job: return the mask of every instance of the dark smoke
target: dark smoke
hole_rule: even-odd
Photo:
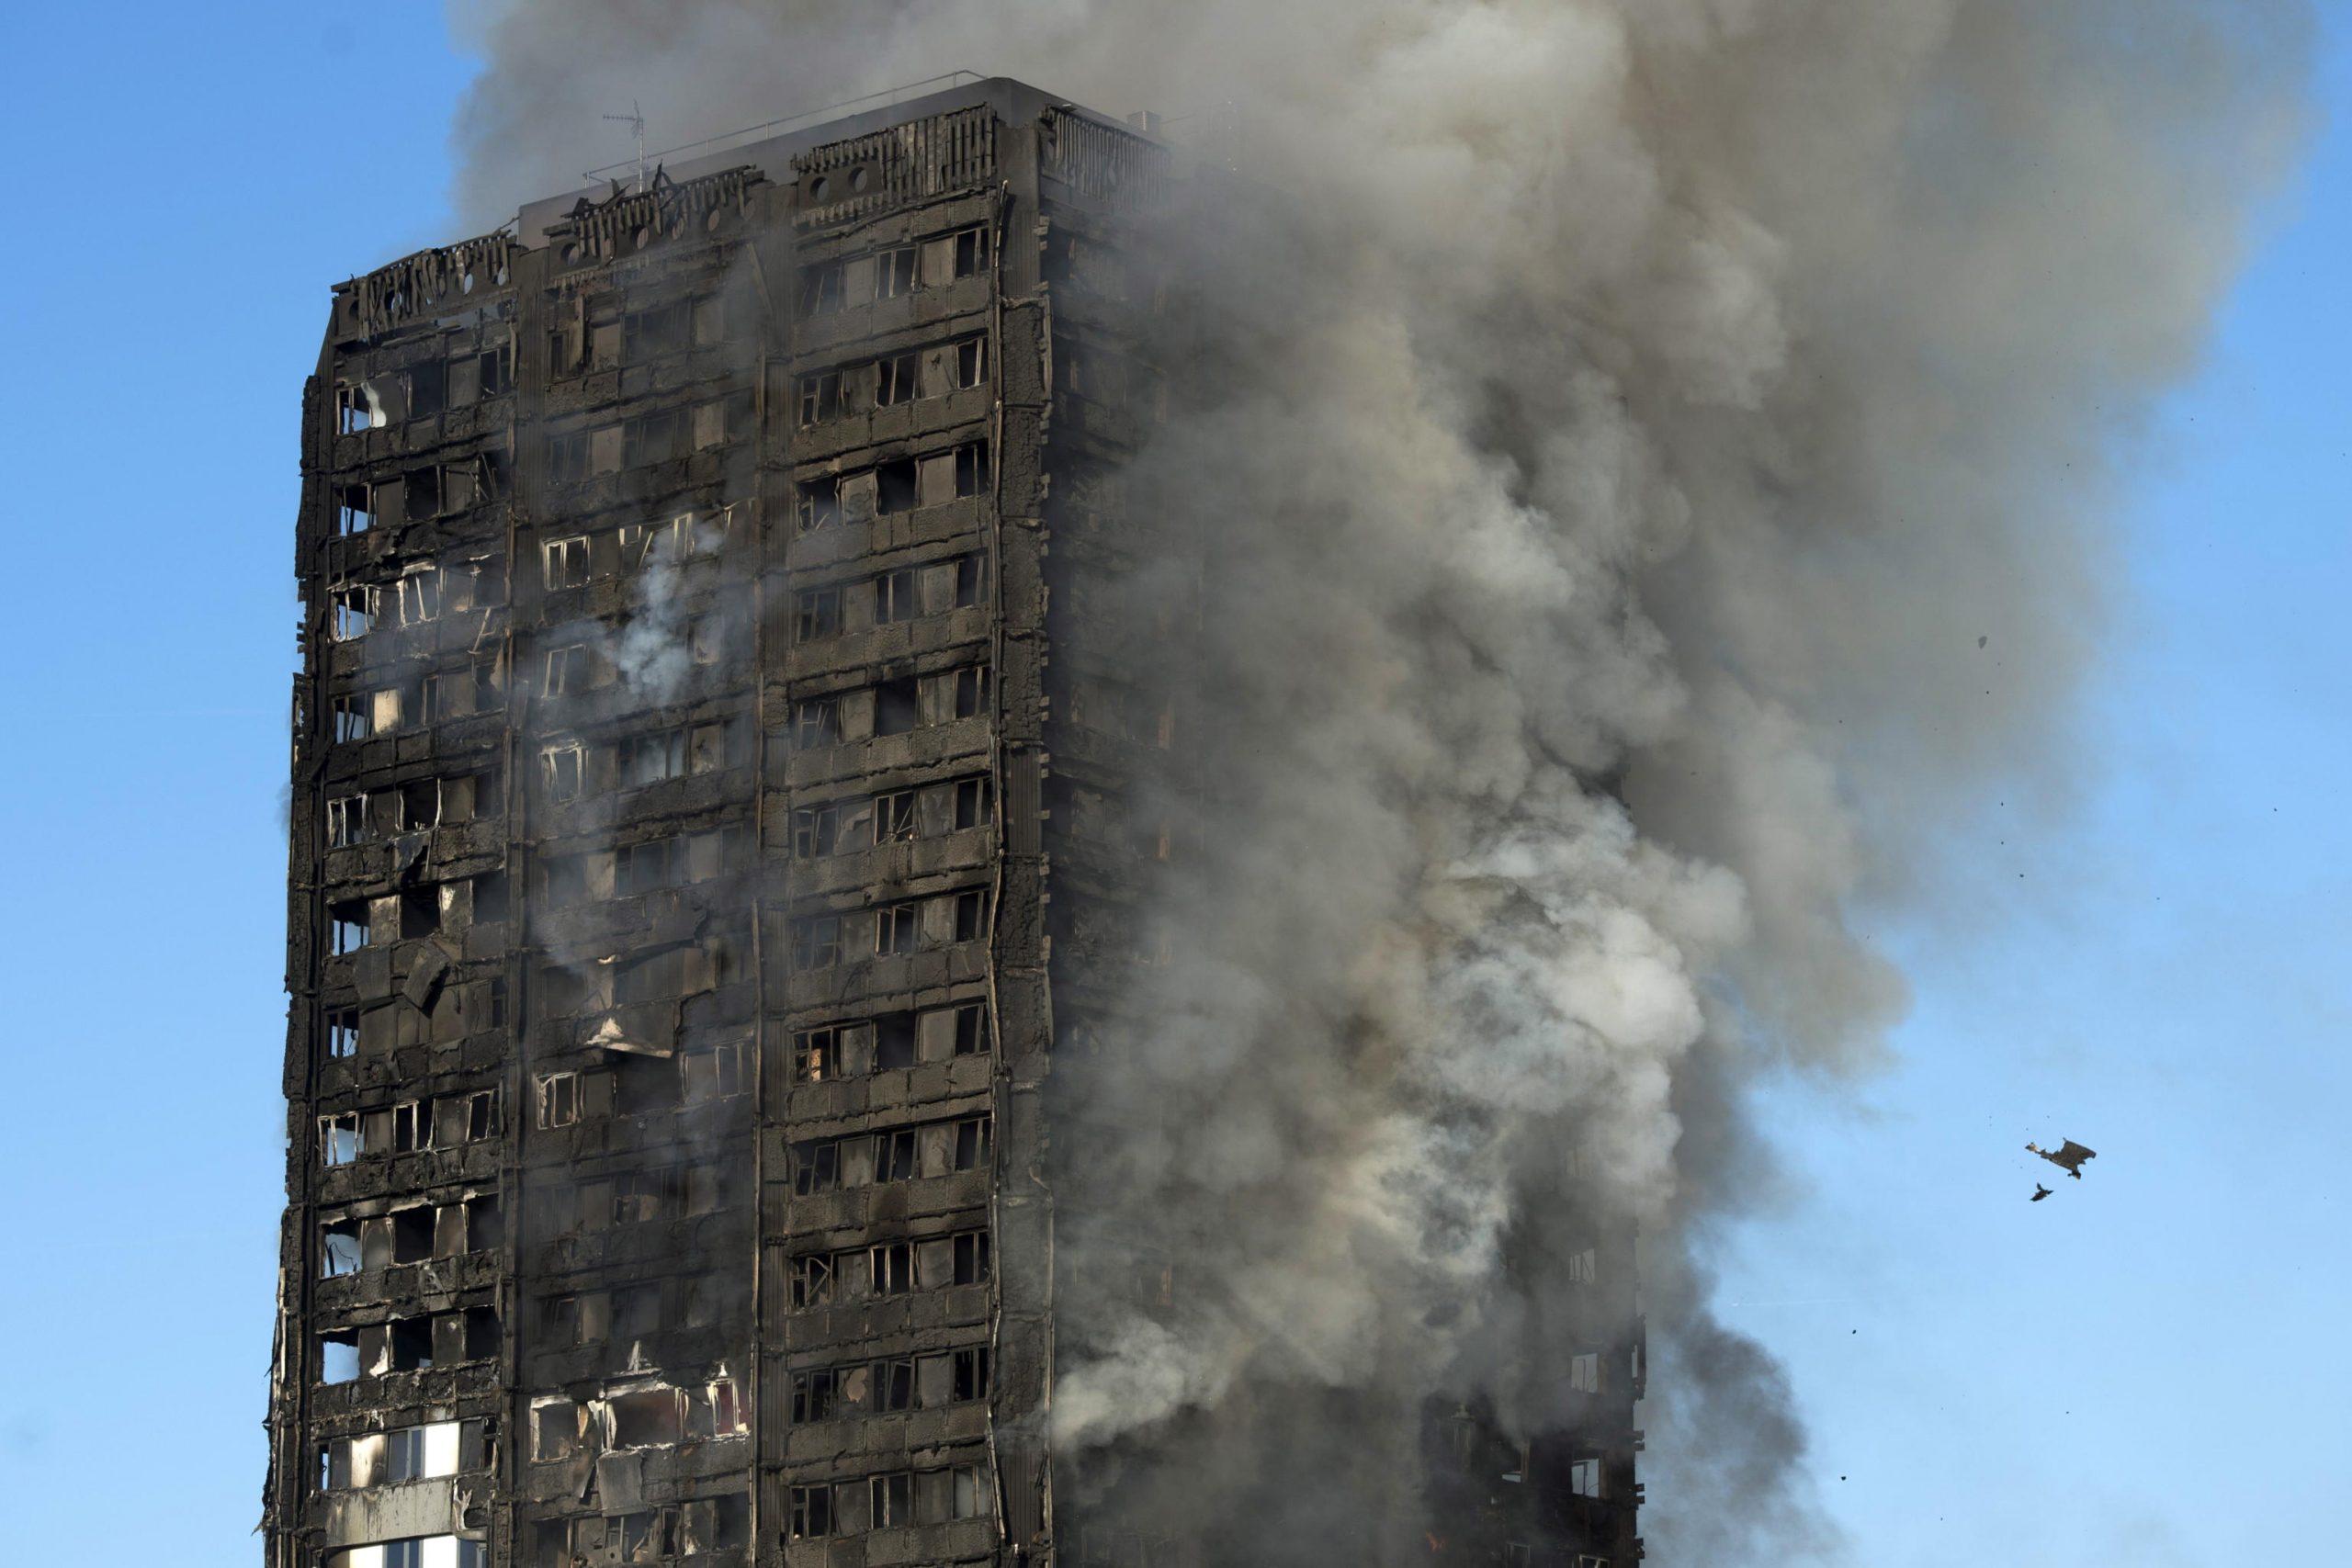
[[[1087,1184],[1065,1190],[1072,1261],[1056,1436],[1162,1490],[1168,1518],[1245,1530],[1222,1561],[1326,1562],[1330,1542],[1410,1515],[1421,1394],[1472,1388],[1516,1429],[1547,1419],[1563,1224],[1637,1221],[1660,1368],[1647,1424],[1664,1472],[1647,1529],[1661,1562],[1816,1561],[1838,1551],[1796,1472],[1804,1441],[1783,1376],[1707,1311],[1706,1236],[1767,1182],[1764,1148],[1741,1107],[1758,1073],[1867,1071],[1906,1002],[1902,980],[1855,932],[1859,912],[1934,891],[1937,830],[2003,777],[2063,773],[2069,696],[2100,635],[2115,471],[2153,398],[2192,367],[2258,205],[2297,145],[2308,19],[2295,0],[1012,0],[999,4],[606,3],[461,7],[488,66],[465,108],[463,201],[484,228],[574,179],[605,112],[636,97],[669,143],[958,67],[1010,73],[1113,112],[1149,106],[1260,195],[1163,233],[1193,307],[1163,344],[1171,414],[1126,483],[1126,504],[1210,565],[1194,761],[1219,782],[1175,902],[1153,1033],[1062,1089]],[[1085,1266],[1141,1238],[1175,1249],[1194,1285],[1167,1322],[1135,1311]]]

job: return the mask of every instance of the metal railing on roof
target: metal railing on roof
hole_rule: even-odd
[[[829,119],[873,109],[891,107],[907,99],[988,80],[978,73],[957,70],[786,117],[634,157],[585,172],[582,177],[595,183],[606,180],[624,171],[635,171],[645,165],[665,163],[678,155],[713,152],[731,144],[779,135]]]

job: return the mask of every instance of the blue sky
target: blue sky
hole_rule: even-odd
[[[2224,316],[2212,362],[2155,422],[2124,523],[2125,602],[2084,705],[2080,797],[2054,825],[2023,800],[1954,829],[1953,853],[2002,889],[1953,917],[1889,926],[1918,993],[1897,1067],[1854,1101],[1784,1088],[1770,1114],[1799,1185],[1786,1205],[1730,1240],[1726,1313],[1788,1359],[1814,1433],[1811,1480],[1866,1568],[2340,1562],[2352,1533],[2346,1149],[2352,768],[2352,432],[2340,383],[2352,356],[2352,131],[2333,117]],[[448,113],[468,74],[432,7],[244,4],[226,28],[210,6],[7,7],[0,30],[9,146],[29,168],[17,243],[2,248],[6,536],[15,566],[0,711],[17,761],[0,774],[13,897],[0,902],[0,976],[16,1003],[0,1191],[11,1269],[0,1316],[16,1364],[0,1393],[0,1492],[36,1535],[103,1521],[75,1561],[124,1562],[166,1544],[183,1568],[254,1564],[282,1143],[282,806],[296,612],[290,576],[298,390],[316,355],[331,281],[447,236]],[[2102,1150],[2088,1179],[2029,1209],[2037,1164],[2018,1145],[2071,1134]],[[2352,29],[2331,12],[2324,105],[2352,105]],[[367,107],[338,123],[336,78]]]

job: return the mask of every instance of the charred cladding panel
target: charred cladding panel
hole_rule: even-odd
[[[531,209],[507,231],[410,257],[342,287],[302,413],[301,670],[295,687],[286,1076],[290,1136],[264,1526],[271,1568],[499,1564],[1122,1562],[1149,1548],[1057,1501],[1045,1440],[1057,1337],[1049,1058],[1107,1039],[1159,870],[1181,851],[1147,806],[1175,779],[1182,699],[1152,672],[1181,614],[1093,615],[1124,592],[1120,477],[1159,396],[1115,274],[1129,213],[1160,172],[1154,144],[999,81],[757,145],[675,176]]]

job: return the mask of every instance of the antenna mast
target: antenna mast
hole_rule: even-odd
[[[627,123],[632,126],[636,141],[637,190],[641,193],[647,188],[647,176],[645,158],[645,138],[646,121],[639,109],[638,101],[633,98],[631,112],[626,115],[606,113],[601,117],[605,120]]]

